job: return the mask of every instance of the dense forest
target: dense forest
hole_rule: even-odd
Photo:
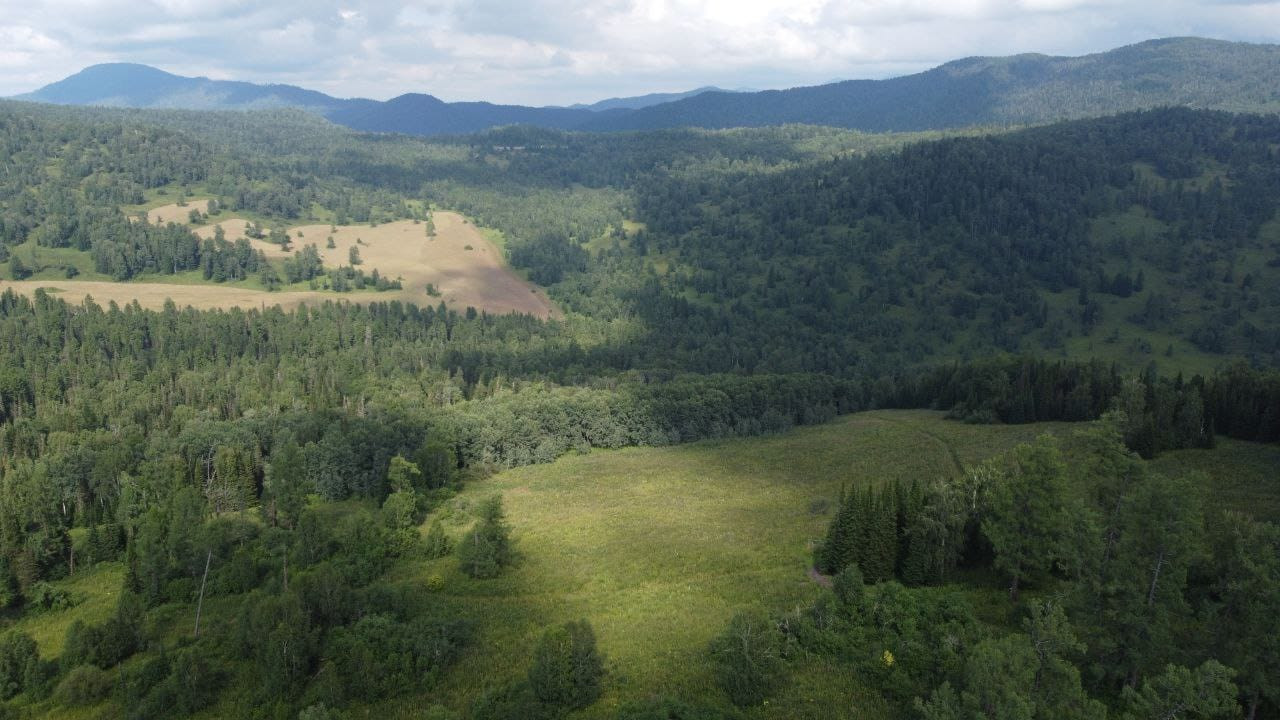
[[[1280,120],[1173,108],[990,135],[876,136],[810,127],[597,136],[518,128],[432,141],[348,133],[293,112],[255,115],[72,109],[0,104],[0,252],[13,279],[39,269],[40,250],[85,254],[118,281],[198,269],[212,283],[264,272],[262,257],[243,244],[199,240],[186,225],[153,226],[123,210],[163,196],[202,194],[254,218],[376,222],[453,208],[504,234],[508,259],[565,307],[562,320],[367,300],[245,311],[68,302],[49,292],[0,292],[0,593],[4,622],[21,627],[82,602],[60,584],[96,567],[118,569],[120,585],[104,622],[71,624],[54,658],[23,628],[0,634],[0,713],[47,713],[82,705],[141,719],[219,712],[248,717],[331,718],[396,695],[429,693],[489,630],[457,619],[432,596],[384,581],[402,559],[452,557],[469,578],[501,578],[517,557],[501,498],[468,505],[460,538],[443,531],[437,511],[470,484],[498,471],[597,450],[771,434],[872,408],[934,408],[971,424],[1093,421],[1071,469],[1049,439],[967,469],[963,476],[852,490],[839,500],[813,564],[832,591],[786,615],[741,614],[707,650],[721,680],[715,698],[664,698],[618,711],[621,717],[718,717],[761,706],[801,657],[821,657],[872,682],[901,718],[1168,717],[1231,717],[1238,705],[1255,718],[1280,713],[1269,624],[1277,609],[1276,528],[1261,519],[1208,514],[1194,485],[1148,472],[1140,459],[1229,439],[1280,442],[1280,277]],[[431,708],[438,717],[553,718],[594,704],[608,680],[589,620],[544,629],[523,680],[490,688],[467,707]],[[1008,589],[1010,621],[982,621],[957,587],[983,576]],[[308,245],[283,266],[287,282],[305,282],[325,271]],[[354,268],[337,268],[329,278],[364,283]],[[231,621],[200,624],[204,611]]]

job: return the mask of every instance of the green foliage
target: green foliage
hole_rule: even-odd
[[[463,538],[456,548],[456,552],[460,569],[473,578],[487,579],[496,577],[513,559],[509,528],[505,521],[500,496],[495,496],[486,500],[480,508],[480,519]]]
[[[54,699],[62,705],[73,706],[94,704],[105,698],[112,690],[114,678],[111,674],[93,665],[84,665],[73,668],[59,683],[54,691]]]
[[[472,705],[470,716],[474,720],[550,720],[562,716],[564,712],[561,708],[544,704],[535,696],[531,687],[527,681],[516,681],[488,689],[476,697]]]
[[[0,700],[8,700],[24,690],[29,689],[37,682],[41,673],[39,651],[34,641],[29,635],[13,631],[9,631],[0,636]]]
[[[262,494],[262,508],[271,522],[278,522],[286,528],[295,528],[302,512],[306,506],[308,490],[305,463],[301,450],[291,438],[281,444],[272,454],[264,475]]]
[[[437,519],[432,522],[423,541],[424,554],[429,558],[434,559],[448,556],[453,550],[453,544],[451,540],[446,534],[440,521]]]
[[[1214,660],[1209,660],[1193,670],[1169,664],[1162,674],[1144,682],[1140,690],[1126,689],[1124,696],[1127,706],[1126,718],[1137,720],[1154,720],[1173,717],[1209,720],[1237,717],[1239,710],[1236,700],[1237,688],[1231,681],[1235,671]]]
[[[100,625],[89,625],[77,620],[68,627],[60,662],[65,671],[82,665],[92,665],[102,669],[108,669],[142,649],[147,639],[145,627],[145,607],[140,596],[126,590],[122,592],[115,616]]]
[[[1199,491],[1192,483],[1182,479],[1172,480],[1159,475],[1145,475],[1122,496],[1115,544],[1104,553],[1082,602],[1096,614],[1089,641],[1091,652],[1101,660],[1101,669],[1111,682],[1132,685],[1138,677],[1160,669],[1177,634],[1176,627],[1185,619],[1189,610],[1185,595],[1189,570],[1203,554],[1203,518]]]
[[[893,577],[899,549],[897,524],[898,504],[898,491],[896,487],[877,490],[868,489],[851,492],[843,501],[828,531],[827,537],[819,551],[818,563],[820,568],[830,574],[837,574],[847,566],[856,565],[867,582],[879,582]]]
[[[1280,634],[1256,631],[1280,617],[1280,527],[1269,523],[1261,523],[1239,513],[1229,513],[1222,519],[1224,537],[1215,548],[1213,565],[1221,570],[1216,589],[1220,604],[1214,616],[1217,635],[1223,644],[1222,655],[1237,671],[1236,680],[1253,713],[1263,699],[1280,708],[1280,683],[1273,669],[1280,666]]]
[[[533,660],[528,673],[529,683],[535,695],[544,703],[571,709],[581,709],[593,704],[599,697],[604,673],[603,660],[596,647],[595,634],[588,622],[582,620],[547,629],[535,647]]]
[[[1066,467],[1055,442],[1051,436],[1042,436],[1035,445],[1020,446],[1013,453],[1014,470],[991,488],[988,512],[982,523],[982,530],[995,550],[995,567],[1011,579],[1010,595],[1016,601],[1021,580],[1043,578],[1061,556],[1069,528],[1066,503]]]
[[[10,275],[13,280],[25,280],[31,276],[32,271],[22,259],[16,254],[12,254],[9,259],[9,267]]]
[[[766,616],[756,613],[738,613],[732,618],[725,630],[712,641],[709,649],[717,682],[736,706],[752,706],[761,704],[778,688],[783,679],[782,637],[776,624]]]
[[[399,622],[385,615],[369,615],[348,626],[335,629],[326,643],[324,654],[326,662],[321,671],[319,694],[335,704],[358,700],[371,700],[429,687],[456,658],[467,635],[466,628],[457,622],[440,622],[420,621],[409,624]]]

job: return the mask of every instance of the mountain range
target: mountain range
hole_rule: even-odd
[[[916,131],[988,125],[1015,125],[1093,116],[1160,106],[1178,106],[1252,112],[1280,112],[1280,45],[1239,43],[1199,38],[1168,38],[1078,57],[1057,57],[1035,54],[960,59],[921,73],[882,80],[854,80],[782,90],[735,92],[706,87],[683,93],[661,93],[568,107],[534,107],[473,102],[446,102],[427,94],[410,93],[387,100],[342,99],[299,87],[183,77],[144,65],[118,63],[95,65],[18,99],[72,105],[235,110],[293,107],[309,110],[355,130],[426,135],[473,132],[496,126],[519,124],[570,130],[599,131],[648,130],[679,127],[728,128],[800,123],[874,131]]]

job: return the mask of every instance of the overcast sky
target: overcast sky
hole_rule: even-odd
[[[94,63],[117,61],[147,63],[178,74],[296,84],[337,95],[384,99],[409,91],[430,93],[447,100],[479,100],[537,105],[595,101],[606,97],[716,85],[729,88],[779,88],[853,78],[880,78],[918,71],[959,57],[1034,52],[1074,56],[1157,37],[1192,35],[1257,42],[1280,42],[1280,0],[795,0],[787,3],[750,0],[417,0],[0,0],[0,96],[30,91]]]

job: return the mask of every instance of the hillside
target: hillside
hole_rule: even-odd
[[[640,368],[702,372],[822,372],[844,377],[997,352],[1029,353],[1207,375],[1236,357],[1275,366],[1280,342],[1280,230],[1275,152],[1280,123],[1273,118],[1184,110],[1158,110],[980,137],[880,136],[814,128],[655,132],[614,136],[521,128],[441,141],[361,136],[336,130],[290,133],[291,119],[268,116],[68,109],[12,103],[0,115],[0,130],[16,171],[0,187],[0,258],[9,279],[54,279],[64,272],[99,273],[83,279],[151,280],[209,267],[204,279],[238,281],[258,276],[254,256],[194,238],[188,228],[143,227],[127,222],[120,209],[161,206],[178,196],[213,198],[232,215],[283,229],[309,223],[352,225],[423,217],[424,202],[461,212],[479,225],[499,231],[507,259],[574,317],[591,362],[616,370]]]
[[[1177,38],[1150,41],[1101,53],[1074,58],[1035,55],[957,60],[923,73],[885,80],[854,80],[825,85],[746,94],[708,93],[616,117],[597,119],[582,127],[592,130],[636,130],[691,126],[715,128],[803,123],[837,126],[875,132],[920,130],[993,125],[1008,126],[1094,116],[1169,105],[1239,111],[1280,112],[1280,46],[1236,43],[1195,38]]]

